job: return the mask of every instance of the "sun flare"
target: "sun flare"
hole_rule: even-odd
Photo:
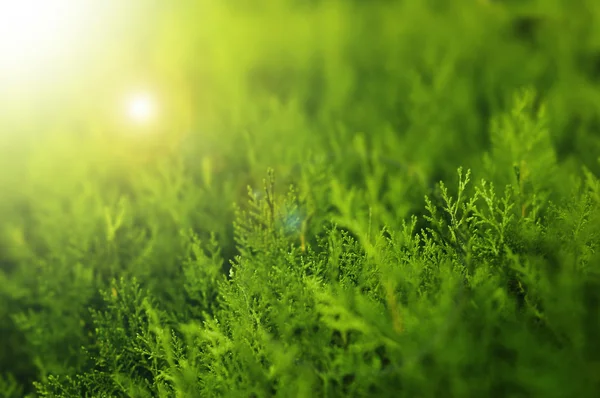
[[[156,118],[157,114],[157,105],[155,97],[150,92],[138,92],[131,95],[126,101],[125,107],[128,118],[133,122],[137,124],[147,124]]]

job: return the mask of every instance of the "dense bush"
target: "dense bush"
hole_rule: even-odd
[[[216,5],[200,1],[157,5],[116,45],[97,51],[119,67],[101,65],[67,87],[45,108],[0,119],[0,244],[0,396],[94,397],[437,396],[492,396],[595,397],[600,391],[600,109],[600,6],[593,1],[267,1],[228,1]],[[160,125],[146,135],[113,121],[99,103],[115,75],[145,74],[159,86],[170,104]]]

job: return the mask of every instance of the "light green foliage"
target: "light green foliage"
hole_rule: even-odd
[[[251,191],[250,210],[238,213],[236,235],[241,255],[234,260],[228,280],[217,278],[214,241],[208,245],[210,255],[205,255],[195,237],[184,269],[189,278],[185,286],[189,294],[218,291],[218,298],[209,303],[202,294],[194,303],[197,320],[173,322],[156,310],[135,283],[122,282],[104,295],[108,310],[93,316],[100,344],[95,370],[76,383],[80,388],[101,375],[112,375],[108,395],[209,396],[255,394],[259,396],[297,396],[353,394],[441,394],[440,385],[454,395],[482,394],[504,388],[550,395],[563,383],[572,386],[568,393],[583,393],[595,378],[586,368],[585,354],[593,340],[580,325],[591,322],[588,302],[574,299],[573,294],[592,294],[587,272],[569,270],[571,250],[598,242],[594,236],[583,246],[570,235],[561,237],[563,245],[532,253],[523,252],[534,235],[511,236],[518,228],[535,228],[540,239],[555,242],[551,231],[570,231],[557,223],[566,216],[558,213],[550,225],[532,224],[514,215],[515,199],[509,193],[499,199],[485,180],[469,194],[469,173],[460,171],[456,200],[444,184],[440,183],[442,205],[440,209],[427,199],[429,228],[415,232],[416,218],[396,233],[383,229],[370,244],[360,242],[333,224],[315,247],[305,250],[276,223],[278,209],[291,208],[296,201],[293,188],[287,196],[275,193],[272,171],[265,181],[265,195],[260,198]],[[589,217],[589,199],[586,204],[570,206],[570,220]],[[553,375],[542,381],[525,376],[534,372]],[[54,380],[41,389],[69,387]],[[558,270],[549,256],[565,256]],[[565,361],[572,365],[568,372],[560,365]],[[576,385],[566,383],[574,377],[581,381]],[[190,318],[184,313],[172,313],[177,317]],[[564,297],[572,297],[570,304],[564,304]],[[211,307],[211,315],[201,311]]]
[[[600,389],[600,164],[598,157],[600,9],[595,1],[533,1],[526,4],[504,1],[228,1],[158,2],[115,46],[97,49],[105,59],[86,73],[99,78],[74,79],[48,108],[18,122],[19,114],[0,120],[0,131],[12,131],[13,142],[0,136],[0,394],[7,397],[339,397],[343,396],[410,397],[595,397]],[[114,82],[142,74],[161,87],[167,103],[163,123],[134,135],[99,106]]]

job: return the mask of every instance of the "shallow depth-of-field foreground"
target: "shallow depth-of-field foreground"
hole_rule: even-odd
[[[81,2],[97,8],[60,51],[0,55],[0,287],[0,397],[600,397],[600,3],[594,0],[484,1],[209,0],[157,2],[134,0],[127,2]],[[22,37],[1,29],[5,44]]]

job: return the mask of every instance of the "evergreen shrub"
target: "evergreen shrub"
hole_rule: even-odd
[[[164,138],[118,136],[120,130],[92,112],[82,126],[68,109],[24,125],[1,119],[0,129],[23,134],[0,136],[0,397],[596,397],[600,392],[600,94],[600,5],[593,1],[371,1],[257,1],[250,4],[229,0],[217,5],[209,2],[171,2],[141,25],[153,44],[142,57],[180,103]]]

